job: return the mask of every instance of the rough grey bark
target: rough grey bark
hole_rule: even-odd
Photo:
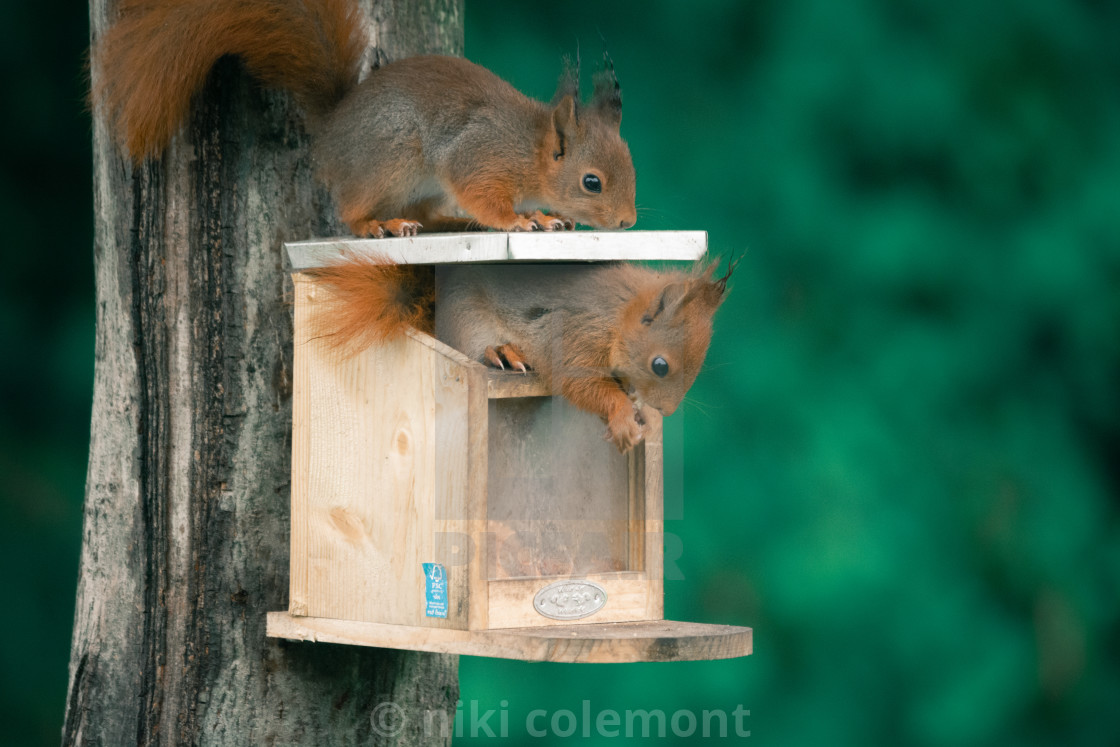
[[[63,741],[67,744],[435,744],[447,741],[427,727],[451,722],[458,693],[456,658],[405,652],[273,641],[264,637],[266,611],[288,608],[291,351],[290,283],[280,249],[283,240],[343,233],[327,194],[314,183],[302,117],[283,93],[263,91],[245,77],[236,60],[226,60],[215,70],[186,130],[161,160],[133,168],[119,154],[98,117],[94,131],[97,316],[95,384],[83,540]],[[374,40],[393,58],[426,51],[462,52],[462,0],[365,1]],[[93,38],[109,25],[113,1],[90,0]]]

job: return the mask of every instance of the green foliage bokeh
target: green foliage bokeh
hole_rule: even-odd
[[[751,740],[778,745],[1067,745],[1111,743],[1120,730],[1120,254],[1120,5],[1102,0],[851,0],[724,0],[524,3],[511,0],[467,0],[467,54],[536,98],[549,99],[563,56],[579,49],[589,73],[606,41],[623,86],[624,128],[638,171],[639,229],[705,229],[714,255],[743,255],[705,367],[682,411],[667,421],[667,618],[753,626],[756,654],[743,660],[655,665],[548,665],[462,659],[463,740],[472,744],[471,712],[497,711],[486,726],[498,732],[504,717],[510,743],[531,742],[525,718],[540,708],[539,728],[564,709],[581,718],[574,737],[598,731],[582,715],[633,710],[692,713],[747,709]],[[4,117],[0,215],[8,237],[1,299],[0,550],[6,596],[20,626],[0,643],[0,742],[53,744],[61,721],[78,554],[93,348],[88,123],[82,105],[86,3],[70,0],[62,6],[4,6],[4,99],[15,116]]]
[[[524,720],[534,708],[548,711],[530,725],[542,729],[560,709],[576,713],[584,736],[584,699],[591,712],[659,709],[663,712],[748,709],[751,738],[769,744],[1087,744],[1107,742],[1119,733],[1120,621],[1120,158],[1120,6],[1106,3],[959,1],[694,0],[690,2],[471,3],[467,11],[467,55],[547,101],[561,58],[579,45],[585,69],[596,65],[605,39],[623,85],[624,129],[638,170],[639,229],[705,229],[715,255],[743,254],[705,368],[668,433],[670,504],[683,507],[667,525],[667,550],[681,573],[666,582],[666,617],[754,626],[755,655],[732,662],[594,667],[463,660],[463,733],[471,742],[471,709],[506,711],[512,741],[531,741]]]

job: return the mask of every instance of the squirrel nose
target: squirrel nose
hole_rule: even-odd
[[[619,226],[620,229],[626,229],[634,225],[634,221],[626,220],[625,219],[620,221]]]

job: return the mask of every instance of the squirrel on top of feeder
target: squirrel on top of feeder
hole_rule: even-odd
[[[608,424],[605,437],[625,453],[643,438],[642,406],[648,406],[667,416],[677,408],[696,378],[709,348],[714,313],[722,303],[735,262],[730,262],[724,277],[713,279],[715,263],[689,271],[657,271],[641,265],[619,262],[589,265],[446,267],[437,290],[430,267],[393,264],[378,257],[349,255],[331,265],[305,270],[327,293],[312,306],[311,332],[345,355],[402,336],[410,326],[429,333],[477,361],[524,372],[531,367],[548,386],[579,408],[600,416]],[[441,310],[439,326],[434,322],[433,303],[437,293]]]
[[[606,55],[589,104],[580,104],[578,64],[564,72],[551,106],[530,99],[486,69],[460,58],[431,55],[407,58],[377,68],[360,84],[358,78],[367,42],[365,19],[353,0],[121,0],[119,19],[95,45],[93,102],[107,113],[115,137],[137,162],[162,152],[176,133],[213,65],[224,55],[239,55],[249,72],[264,85],[289,90],[306,113],[320,175],[332,192],[343,220],[356,236],[414,235],[420,230],[462,230],[478,227],[510,231],[571,229],[577,222],[601,229],[625,229],[636,223],[635,174],[628,147],[620,136],[621,94],[612,66]]]

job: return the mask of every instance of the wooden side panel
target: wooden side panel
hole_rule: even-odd
[[[641,460],[635,466],[644,472],[641,522],[644,526],[644,531],[640,532],[641,551],[644,555],[643,570],[649,583],[649,595],[648,620],[661,620],[664,616],[664,583],[663,579],[664,555],[663,543],[664,521],[664,458],[662,416],[649,408],[642,412],[647,422],[647,434]]]
[[[648,440],[648,434],[647,438],[630,452],[628,462],[629,522],[628,526],[629,536],[628,561],[630,571],[644,571],[646,567],[646,559],[645,555],[646,541],[645,535],[646,529],[645,519],[646,515],[646,455]]]
[[[293,420],[292,435],[289,610],[292,615],[308,615],[308,580],[307,559],[308,531],[308,501],[307,497],[310,449],[310,399],[306,391],[310,375],[306,345],[300,344],[301,335],[306,335],[307,321],[312,290],[311,282],[305,275],[293,274],[294,298],[293,388],[292,401]]]
[[[468,413],[470,381],[477,375],[461,355],[418,333],[343,360],[320,340],[309,339],[299,315],[313,299],[314,283],[297,281],[296,376],[293,448],[292,611],[311,616],[422,626],[466,628],[469,616],[469,572],[461,554],[470,508],[471,478]],[[426,616],[424,563],[434,562],[446,567],[449,606],[447,619]]]
[[[470,426],[468,434],[468,481],[465,512],[457,524],[445,524],[449,531],[452,526],[460,528],[468,537],[464,554],[455,556],[468,574],[467,583],[470,602],[467,619],[469,630],[483,630],[489,627],[488,578],[483,560],[487,551],[485,543],[487,528],[489,430],[487,386],[487,373],[483,366],[473,365],[467,368],[469,383],[467,411]],[[448,517],[448,523],[456,520]]]

